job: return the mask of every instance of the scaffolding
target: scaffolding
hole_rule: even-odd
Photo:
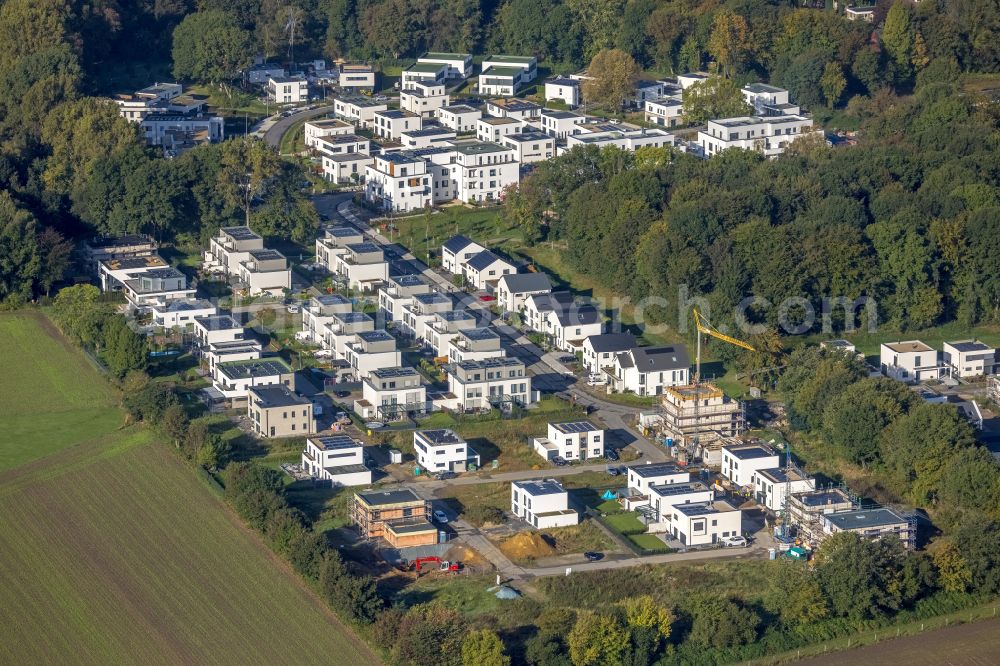
[[[662,397],[660,411],[661,422],[659,426],[662,438],[672,440],[676,447],[690,457],[699,456],[709,465],[719,464],[713,459],[712,452],[718,452],[724,443],[740,437],[747,429],[744,406],[741,402],[727,398],[721,389],[709,382],[666,388]]]

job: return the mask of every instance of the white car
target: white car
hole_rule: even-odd
[[[300,309],[299,305],[293,304],[289,304],[287,307],[287,312],[291,314],[295,314],[299,313]]]
[[[746,547],[750,546],[748,540],[742,536],[730,536],[721,538],[720,541],[721,545],[727,548]]]
[[[435,521],[441,524],[448,524],[449,520],[446,514],[441,510],[435,510],[433,513],[433,517]]]

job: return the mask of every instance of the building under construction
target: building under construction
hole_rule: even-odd
[[[700,457],[706,466],[717,466],[721,464],[721,448],[725,441],[741,436],[746,430],[745,412],[742,403],[726,397],[722,390],[709,382],[666,388],[661,400],[659,428],[664,439],[672,440],[680,458],[687,456],[686,462],[690,462],[692,457]]]

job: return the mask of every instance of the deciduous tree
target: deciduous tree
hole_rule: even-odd
[[[509,666],[511,659],[504,652],[504,645],[500,638],[495,632],[488,629],[482,629],[467,633],[462,643],[461,654],[463,666]]]
[[[634,85],[639,73],[638,67],[634,59],[626,53],[617,49],[606,49],[597,53],[592,60],[587,71],[590,78],[584,81],[583,96],[589,102],[596,102],[604,105],[611,111],[616,112],[620,110],[625,102],[634,92]]]

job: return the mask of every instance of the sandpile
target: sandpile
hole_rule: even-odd
[[[536,532],[521,532],[501,542],[499,548],[509,559],[516,560],[539,559],[556,555],[557,551]]]

